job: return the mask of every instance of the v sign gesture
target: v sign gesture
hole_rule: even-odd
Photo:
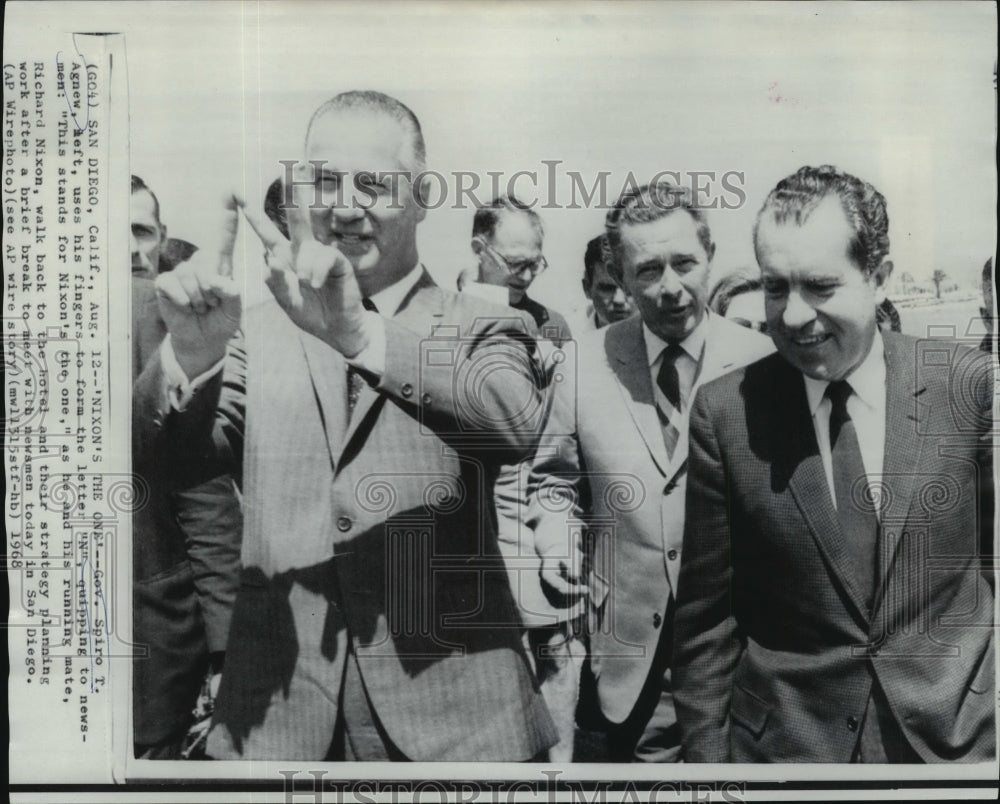
[[[267,284],[278,303],[298,327],[322,340],[348,359],[354,357],[368,345],[369,338],[364,325],[365,311],[352,264],[334,245],[325,245],[315,238],[309,218],[308,197],[300,183],[293,185],[293,205],[287,209],[291,244],[271,221],[250,209],[240,200],[243,213],[267,250],[267,261],[270,272]]]

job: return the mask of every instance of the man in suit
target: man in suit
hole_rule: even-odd
[[[579,633],[582,627],[583,599],[551,600],[539,578],[540,560],[534,544],[534,530],[541,525],[526,514],[530,510],[565,521],[561,512],[550,513],[541,508],[529,506],[527,498],[532,454],[518,464],[501,468],[494,493],[498,528],[498,543],[506,565],[512,590],[526,628],[524,640],[544,697],[559,733],[559,742],[548,750],[548,761],[572,762],[580,672],[586,650]],[[546,264],[543,254],[544,228],[539,214],[512,196],[501,196],[476,211],[473,222],[471,246],[478,259],[477,282],[463,284],[462,291],[522,310],[531,316],[539,330],[539,348],[551,400],[564,384],[551,384],[552,375],[565,355],[561,349],[570,337],[569,326],[561,315],[527,296],[527,288]],[[537,449],[548,449],[543,442]]]
[[[586,527],[595,540],[590,571],[586,573],[579,530],[570,516],[557,528],[536,528],[536,544],[543,559],[542,579],[557,593],[569,595],[589,589],[598,617],[590,640],[591,664],[611,756],[616,760],[675,761],[680,749],[668,664],[673,637],[672,624],[683,529],[687,454],[687,413],[699,385],[772,350],[769,340],[707,312],[707,282],[715,247],[703,211],[693,205],[688,192],[666,181],[625,193],[608,213],[606,225],[611,257],[608,269],[634,302],[639,314],[583,337],[577,362],[565,361],[571,405],[553,408],[551,429],[570,434],[556,456],[539,456],[533,471],[535,498],[545,502],[559,497],[559,485],[572,478],[579,484]]]
[[[931,762],[988,760],[995,754],[994,648],[992,572],[981,573],[981,558],[992,547],[991,413],[992,387],[978,353],[946,341],[922,341],[876,328],[876,311],[891,272],[886,201],[870,184],[830,166],[805,167],[776,185],[759,212],[754,237],[765,290],[768,327],[779,352],[702,388],[691,416],[687,526],[676,622],[674,681],[687,761]]]
[[[230,274],[237,223],[235,201],[226,203],[219,244],[209,259],[195,260],[158,279],[158,290],[171,341],[145,384],[143,443],[181,473],[204,471],[220,461],[242,473],[245,504],[242,576],[208,751],[213,758],[515,761],[533,759],[555,741],[554,729],[521,644],[520,624],[497,546],[491,492],[500,463],[518,460],[533,447],[544,405],[527,321],[510,311],[439,289],[418,260],[415,229],[425,214],[424,143],[418,120],[401,102],[377,92],[346,92],[321,105],[310,122],[288,212],[290,247],[270,222],[244,210],[270,251],[288,256],[270,261],[273,301],[247,312],[243,338],[226,346],[240,319],[240,298]]]
[[[145,500],[133,515],[133,634],[137,649],[133,666],[133,714],[135,751],[140,758],[178,759],[206,673],[217,681],[223,663],[231,613],[237,590],[242,513],[232,479],[227,475],[213,478],[196,488],[175,493],[154,456],[135,451],[133,465],[138,500]],[[160,207],[154,192],[137,175],[131,178],[132,355],[133,378],[138,378],[167,335],[156,298],[154,278],[163,270],[173,268],[166,255],[167,232],[160,220]]]

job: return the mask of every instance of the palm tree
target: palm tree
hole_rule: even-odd
[[[931,278],[935,285],[936,289],[936,298],[940,300],[940,288],[941,284],[948,275],[941,269],[936,269],[933,273]]]

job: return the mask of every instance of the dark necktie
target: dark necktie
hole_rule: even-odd
[[[348,422],[352,418],[353,412],[361,393],[362,389],[366,382],[360,371],[349,365],[347,366],[348,392],[347,404],[348,410]],[[366,297],[361,301],[366,310],[377,312],[377,307],[371,299]]]
[[[677,343],[671,343],[662,353],[661,363],[657,376],[657,384],[674,411],[679,415],[681,408],[681,397],[679,383],[679,378],[676,361],[684,352],[683,348]],[[668,457],[672,459],[679,437],[679,430],[676,422],[668,419],[668,412],[664,410],[659,410],[663,431],[663,435]]]
[[[857,567],[862,592],[870,604],[875,579],[878,526],[855,428],[847,409],[847,400],[854,391],[846,380],[829,383],[826,393],[832,404],[830,419],[830,442],[837,512],[843,536]]]

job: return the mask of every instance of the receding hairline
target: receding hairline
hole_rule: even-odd
[[[307,159],[314,131],[317,125],[333,116],[353,116],[357,118],[384,119],[394,123],[402,135],[399,150],[400,161],[419,172],[424,170],[426,158],[422,131],[418,120],[409,109],[397,101],[391,100],[399,104],[399,109],[388,108],[372,103],[338,103],[338,96],[327,101],[315,110],[308,124],[303,146],[304,153]]]

